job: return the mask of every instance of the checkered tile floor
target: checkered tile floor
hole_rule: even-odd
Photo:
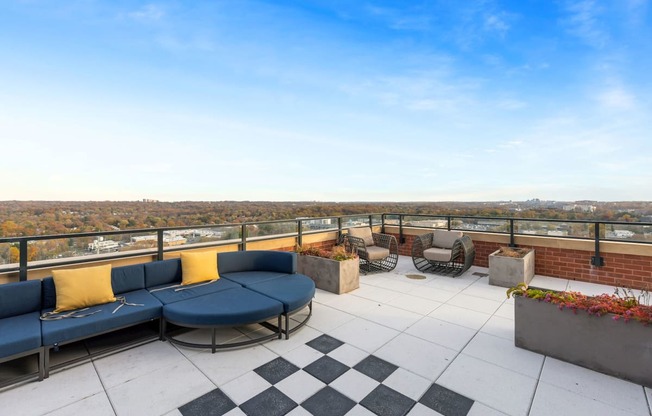
[[[468,413],[475,401],[433,383],[424,394],[416,394],[409,382],[398,382],[398,366],[372,355],[352,357],[346,350],[352,347],[328,335],[322,335],[305,344],[309,349],[293,357],[294,363],[283,357],[279,357],[255,369],[236,380],[210,392],[182,406],[178,410],[183,416],[219,416],[232,413],[237,408],[246,415],[278,416],[288,414],[309,414],[317,416],[337,416],[349,413],[389,416],[405,415],[418,404],[446,416],[462,416]],[[362,407],[367,411],[355,412],[355,407]],[[253,396],[242,393],[245,391],[253,392]]]

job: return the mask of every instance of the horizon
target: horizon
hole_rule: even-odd
[[[5,59],[0,71],[4,84],[0,99],[0,134],[4,158],[0,171],[5,179],[0,198],[9,201],[138,201],[145,197],[166,202],[263,201],[389,202],[475,202],[526,201],[545,194],[547,201],[652,201],[652,161],[652,82],[652,14],[649,0],[482,1],[478,2],[418,1],[398,4],[385,0],[362,3],[316,0],[304,2],[251,0],[236,2],[113,1],[29,2],[11,0],[0,5],[0,51]]]

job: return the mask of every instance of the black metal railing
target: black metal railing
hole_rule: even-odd
[[[652,244],[652,223],[573,220],[503,217],[490,217],[389,213],[376,214],[362,214],[239,223],[127,230],[0,238],[0,244],[18,248],[18,261],[0,262],[0,273],[19,273],[19,280],[26,280],[28,269],[48,268],[99,260],[116,259],[148,255],[161,260],[167,251],[176,251],[206,247],[238,244],[238,250],[247,250],[247,243],[288,237],[295,238],[295,243],[302,246],[305,235],[337,231],[337,241],[342,235],[343,229],[355,226],[381,226],[384,233],[387,226],[397,226],[401,243],[405,243],[404,228],[441,229],[504,234],[509,235],[510,246],[515,246],[515,237],[519,235],[532,235],[538,237],[553,237],[586,240],[593,240],[595,244],[591,265],[604,266],[604,260],[600,253],[600,242],[611,241]],[[60,239],[70,240],[71,244],[73,239],[96,238],[93,244],[100,244],[103,238],[113,236],[129,236],[143,233],[149,241],[155,241],[152,247],[123,249],[105,254],[98,248],[97,253],[81,252],[79,246],[73,255],[57,258],[30,259],[30,245]],[[190,230],[208,230],[218,237],[175,246],[166,245],[165,234],[174,232],[178,233]],[[553,228],[548,224],[559,224]],[[617,231],[615,227],[623,228]]]

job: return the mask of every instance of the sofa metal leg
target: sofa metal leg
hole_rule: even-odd
[[[277,324],[278,338],[279,340],[282,339],[283,330],[282,327],[282,315],[278,315],[277,320]]]
[[[166,341],[165,333],[166,331],[166,322],[164,318],[162,317],[158,319],[160,320],[159,327],[159,339],[162,341]]]
[[[287,313],[285,313],[285,336],[286,340],[289,339],[290,330],[289,323],[290,319],[289,318],[289,314]]]
[[[44,375],[43,373],[44,378],[48,378],[49,377],[50,357],[50,350],[51,348],[46,346],[45,348],[44,346],[44,360],[43,367]]]
[[[45,377],[45,351],[46,347],[42,347],[39,351],[38,356],[38,381],[42,381]]]

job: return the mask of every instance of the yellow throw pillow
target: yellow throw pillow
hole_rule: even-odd
[[[73,310],[116,301],[111,284],[111,264],[107,265],[75,269],[55,270],[52,273],[56,291],[56,306],[55,313]]]
[[[182,285],[187,285],[217,279],[219,278],[217,266],[217,253],[213,251],[206,252],[181,252],[182,274]]]

